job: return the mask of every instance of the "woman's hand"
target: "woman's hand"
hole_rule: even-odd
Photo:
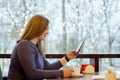
[[[74,71],[73,68],[64,68],[63,71],[63,77],[70,77]]]
[[[64,65],[65,64],[70,60],[76,57],[75,52],[75,50],[71,50],[68,54],[61,59],[60,60],[61,64]]]
[[[76,57],[75,52],[75,50],[69,50],[71,51],[67,54],[67,58],[70,60]]]

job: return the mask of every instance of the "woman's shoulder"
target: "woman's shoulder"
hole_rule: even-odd
[[[17,45],[26,44],[30,44],[28,40],[22,40],[16,44],[19,44]]]
[[[21,40],[21,41],[17,43],[16,48],[17,50],[21,49],[24,50],[28,49],[26,50],[31,50],[36,51],[37,50],[36,45],[31,42],[32,41],[26,40]]]
[[[29,40],[22,40],[16,44],[18,45],[16,46],[30,46],[28,47],[32,46],[32,44]]]

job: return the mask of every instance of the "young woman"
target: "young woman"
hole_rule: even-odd
[[[16,45],[14,49],[13,50],[11,57],[10,68],[9,66],[8,80],[41,80],[45,78],[65,77],[70,77],[73,71],[73,69],[71,68],[65,68],[62,70],[59,69],[67,62],[72,59],[76,57],[74,54],[75,51],[73,50],[70,51],[66,56],[62,58],[58,61],[54,63],[50,64],[46,59],[43,54],[41,48],[41,41],[45,39],[47,34],[48,34],[48,28],[49,20],[44,17],[40,15],[36,15],[32,17],[28,23],[24,32],[20,39],[18,40]]]

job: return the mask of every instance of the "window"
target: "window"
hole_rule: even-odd
[[[76,49],[76,48],[80,42],[80,41],[85,40],[85,43],[83,49],[81,53],[84,54],[90,54],[94,53],[99,54],[104,53],[104,54],[108,53],[112,54],[116,53],[120,54],[120,38],[119,40],[120,34],[120,18],[119,20],[120,14],[120,1],[118,0],[3,0],[5,1],[0,1],[0,35],[0,53],[11,53],[13,48],[16,43],[15,42],[23,32],[25,27],[25,26],[30,18],[32,16],[35,14],[39,14],[43,15],[49,19],[50,20],[49,29],[50,33],[45,41],[43,42],[44,48],[45,53],[51,54],[52,53],[56,54],[65,53],[72,49]],[[5,62],[1,60],[3,63],[0,64],[1,65],[5,63]]]

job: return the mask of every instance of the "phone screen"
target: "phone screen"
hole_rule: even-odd
[[[79,45],[76,50],[75,55],[78,55],[79,54],[81,49],[82,49],[84,42],[83,40]]]

